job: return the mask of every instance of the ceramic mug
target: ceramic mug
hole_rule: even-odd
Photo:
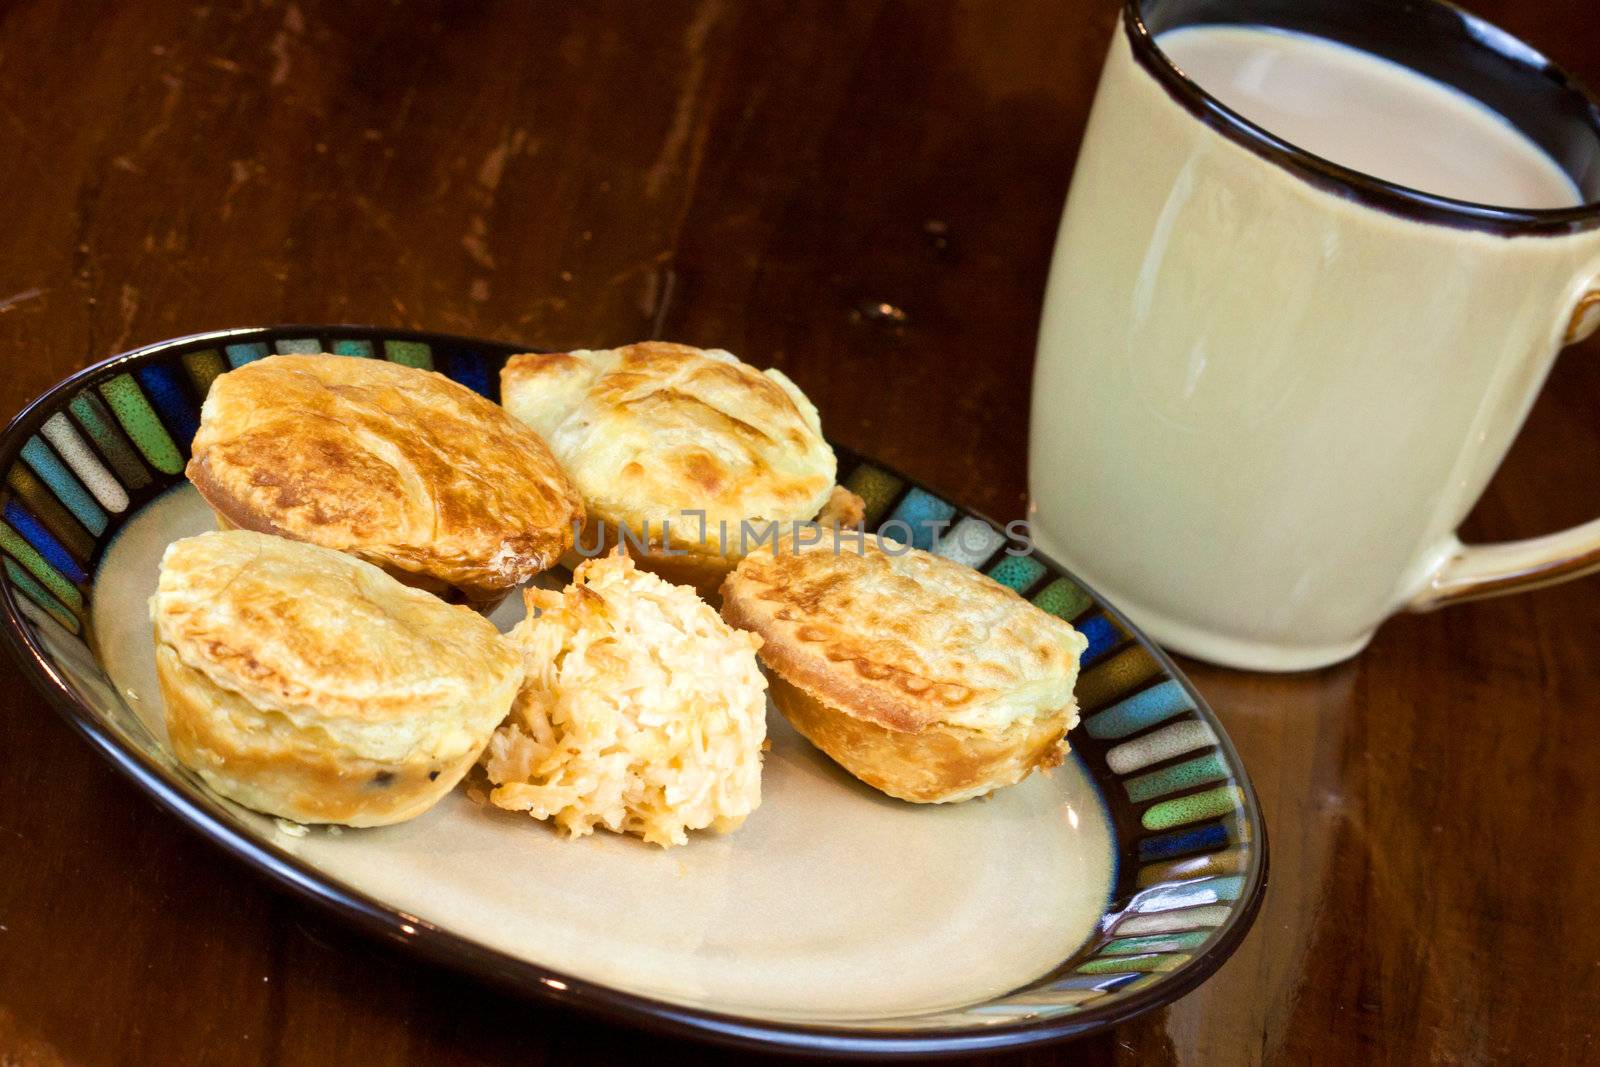
[[[1560,348],[1591,333],[1600,317],[1600,108],[1538,53],[1484,22],[1436,0],[1128,0],[1102,75],[1054,252],[1038,347],[1029,445],[1033,534],[1044,549],[1100,589],[1161,643],[1212,662],[1264,670],[1310,669],[1355,655],[1389,614],[1544,585],[1600,569],[1600,521],[1527,542],[1465,547],[1454,533],[1500,463]],[[1325,161],[1242,119],[1187,78],[1157,47],[1156,35],[1175,28],[1219,23],[1262,25],[1319,35],[1402,63],[1490,104],[1553,159],[1578,186],[1584,204],[1565,210],[1518,210],[1453,201],[1383,181]]]

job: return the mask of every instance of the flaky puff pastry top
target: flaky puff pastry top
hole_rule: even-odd
[[[759,371],[726,352],[649,341],[611,350],[515,355],[502,370],[502,401],[512,414],[544,436],[582,494],[591,517],[622,524],[640,538],[648,521],[650,540],[658,541],[663,521],[671,522],[671,542],[690,549],[715,550],[720,524],[727,524],[729,541],[737,544],[742,520],[790,522],[812,520],[828,500],[836,475],[836,459],[822,436],[816,407],[778,370]],[[704,511],[710,549],[703,547],[699,517],[685,517],[685,511]]]
[[[837,708],[892,730],[912,732],[940,723],[991,732],[1070,706],[1085,638],[1069,625],[977,571],[944,558],[865,535],[822,531],[820,542],[797,546],[792,538],[748,555],[724,583],[722,615],[732,625],[758,633],[765,641],[760,658],[787,680]]]
[[[425,576],[457,588],[471,601],[491,601],[554,563],[570,546],[583,515],[581,500],[542,438],[494,404],[441,375],[374,359],[326,355],[282,355],[256,361],[216,378],[204,403],[187,474],[211,506],[232,525],[347,551],[393,571]]]
[[[520,658],[490,622],[468,608],[403,585],[374,566],[342,553],[237,529],[179,540],[167,548],[150,612],[158,642],[173,649],[182,663],[259,709],[282,712],[299,722],[306,717],[377,724],[465,706],[522,674]]]

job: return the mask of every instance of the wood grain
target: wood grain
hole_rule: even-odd
[[[0,361],[0,413],[8,414],[66,373],[122,348],[204,328],[284,322],[347,321],[433,328],[566,348],[660,336],[729,348],[787,371],[817,401],[830,434],[1004,520],[1021,515],[1030,355],[1053,233],[1116,7],[1110,0],[774,2],[237,2],[89,4],[25,0],[0,7]],[[1357,662],[1283,679],[1193,667],[1251,768],[1270,822],[1274,875],[1264,912],[1240,952],[1195,994],[1106,1035],[1008,1060],[1021,1063],[1573,1063],[1599,1060],[1600,946],[1593,887],[1600,882],[1600,606],[1592,581],[1392,622]],[[745,1058],[529,1005],[366,941],[282,895],[154,809],[50,713],[5,664],[0,687],[0,1063],[628,1063],[671,1056],[721,1064]],[[1533,535],[1600,513],[1600,345],[1563,356],[1519,443],[1470,524],[1478,539]],[[1478,0],[1474,7],[1600,84],[1600,35],[1589,0]]]

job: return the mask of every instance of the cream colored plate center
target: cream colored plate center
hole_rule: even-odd
[[[1091,933],[1103,910],[1111,878],[1111,835],[1098,797],[1076,760],[994,797],[948,807],[920,807],[885,798],[841,772],[768,710],[773,746],[765,761],[762,805],[737,832],[726,836],[693,835],[690,845],[665,851],[604,832],[570,842],[523,815],[481,809],[458,790],[428,814],[396,827],[289,836],[270,819],[238,810],[247,828],[342,882],[409,914],[488,946],[584,979],[690,1006],[785,1021],[871,1019],[969,1004],[1017,987],[1060,963]],[[133,517],[106,555],[96,580],[93,621],[103,661],[115,685],[158,738],[165,739],[147,607],[167,543],[212,528],[211,516],[194,490],[183,485]],[[504,630],[522,615],[515,596],[494,618]]]

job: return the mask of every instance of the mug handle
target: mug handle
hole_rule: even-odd
[[[1428,611],[1450,604],[1543,587],[1600,571],[1600,518],[1551,535],[1495,544],[1468,546],[1453,538],[1443,561],[1437,566],[1420,592],[1405,606],[1412,611]],[[1600,288],[1588,291],[1576,304],[1563,339],[1563,347],[1582,341],[1600,328]]]

